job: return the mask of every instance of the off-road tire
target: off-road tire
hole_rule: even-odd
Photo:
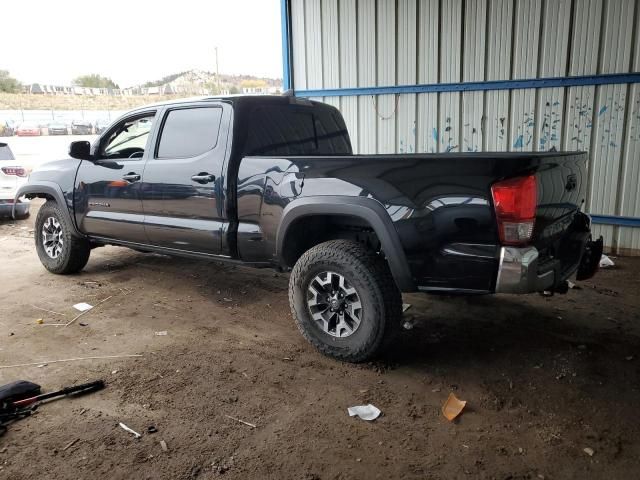
[[[49,271],[56,274],[69,274],[76,273],[84,268],[88,261],[90,254],[90,245],[87,239],[73,235],[73,226],[69,224],[66,216],[62,213],[61,208],[55,201],[49,200],[39,209],[36,219],[34,233],[36,248],[39,258],[44,267]],[[53,258],[47,253],[43,244],[42,233],[44,223],[52,217],[57,220],[62,228],[61,236],[63,240],[62,249],[57,257]]]
[[[393,338],[395,332],[399,329],[402,315],[402,298],[386,262],[381,255],[356,242],[345,240],[331,240],[315,246],[303,254],[293,268],[289,283],[289,299],[293,317],[303,336],[322,353],[338,360],[356,363],[365,361],[371,358]],[[307,292],[310,284],[317,275],[325,271],[331,271],[343,276],[357,290],[362,306],[361,320],[357,329],[350,335],[344,338],[339,338],[326,333],[313,318],[307,302]]]

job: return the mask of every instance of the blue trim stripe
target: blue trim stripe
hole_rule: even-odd
[[[291,81],[291,64],[290,45],[289,22],[289,0],[281,0],[281,14],[282,48],[283,74],[283,90],[285,91],[292,88]]]
[[[640,218],[636,217],[617,216],[611,215],[591,215],[592,223],[597,224],[612,225],[632,227],[640,227]]]
[[[640,73],[629,73],[625,74],[607,74],[586,76],[561,77],[517,80],[470,82],[410,85],[371,87],[340,88],[332,89],[296,90],[295,95],[305,97],[345,96],[427,93],[444,92],[480,91],[562,87],[640,83]],[[282,0],[284,5],[287,0]],[[289,74],[288,70],[285,75]]]

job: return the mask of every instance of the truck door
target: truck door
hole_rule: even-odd
[[[228,127],[231,111],[228,105],[213,102],[205,104],[200,102],[196,104],[184,104],[166,109],[163,113],[158,133],[154,142],[154,150],[145,168],[143,180],[145,187],[143,206],[145,213],[145,229],[151,244],[167,248],[220,255],[222,247],[222,234],[225,222],[223,204],[223,168],[226,152]]]
[[[94,161],[82,161],[76,177],[74,205],[77,224],[82,232],[90,235],[140,243],[147,243],[144,227],[142,204],[142,175],[149,153],[150,137],[156,112],[152,111],[137,112],[119,122],[103,135],[95,146]]]

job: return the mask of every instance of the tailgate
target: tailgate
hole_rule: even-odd
[[[534,242],[538,247],[538,242],[548,242],[561,235],[570,223],[575,212],[580,209],[585,200],[587,183],[586,163],[588,158],[586,153],[578,153],[569,155],[545,156],[535,174],[538,186],[538,202],[534,233]]]
[[[5,143],[0,143],[0,199],[5,200],[13,200],[14,196],[19,185],[19,180],[25,180],[15,175],[5,174],[2,169],[3,168],[17,167],[18,165],[12,152],[8,145]]]
[[[533,244],[538,250],[542,261],[550,261],[559,260],[568,268],[572,268],[579,260],[582,250],[582,243],[589,232],[589,225],[585,225],[585,215],[575,215],[582,207],[586,197],[587,179],[587,153],[580,153],[548,155],[541,159],[541,163],[535,173],[537,181],[538,202],[533,237]]]

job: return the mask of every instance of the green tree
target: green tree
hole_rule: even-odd
[[[218,95],[221,93],[221,89],[217,84],[213,82],[210,82],[205,84],[206,89],[208,90],[210,95]]]
[[[0,92],[16,93],[20,91],[21,87],[20,82],[14,78],[10,76],[9,71],[5,70],[0,70]]]
[[[239,94],[240,92],[239,88],[236,86],[234,85],[229,88],[229,93],[232,94]]]
[[[89,74],[87,75],[80,76],[72,80],[74,84],[81,87],[100,88],[108,88],[119,89],[120,87],[111,79],[107,77],[104,77],[98,74]]]

